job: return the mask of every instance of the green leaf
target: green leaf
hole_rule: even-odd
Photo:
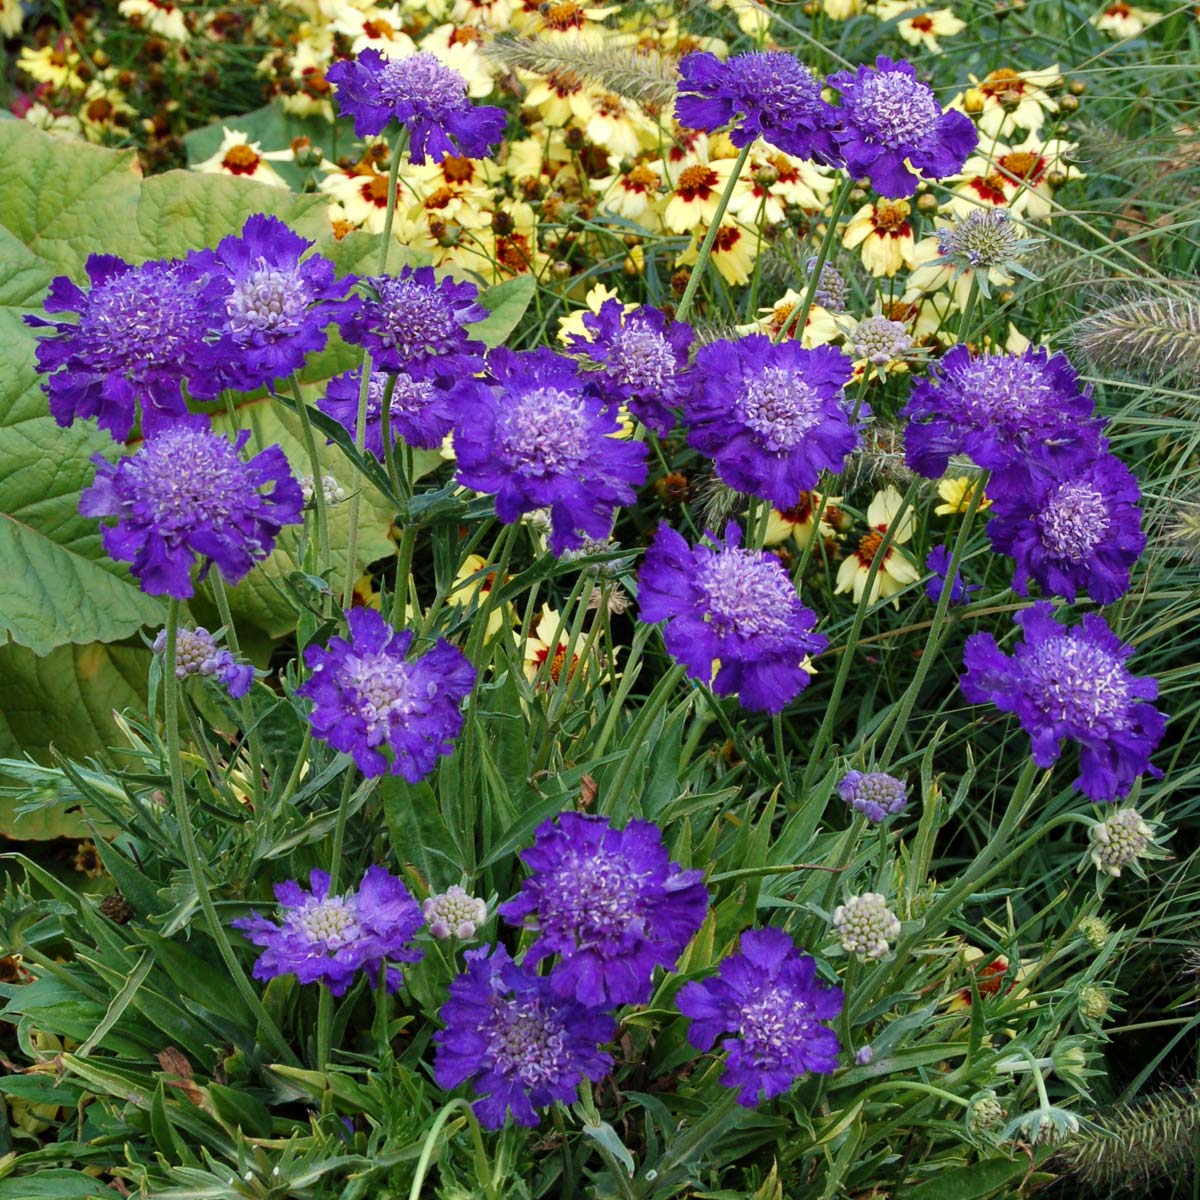
[[[0,1181],[0,1200],[99,1200],[112,1194],[110,1189],[101,1181],[79,1172],[63,1169],[49,1169],[37,1168],[36,1176],[15,1176]]]
[[[903,1188],[896,1193],[896,1200],[984,1200],[988,1197],[1011,1194],[1007,1189],[1009,1184],[1025,1175],[1029,1168],[1028,1160],[1023,1157],[1017,1160],[994,1158],[981,1161],[964,1168],[947,1171],[914,1187]]]
[[[489,310],[489,317],[467,328],[473,338],[480,339],[490,348],[502,345],[509,335],[517,326],[529,305],[536,289],[536,284],[532,275],[519,275],[482,292],[479,298],[481,304]]]

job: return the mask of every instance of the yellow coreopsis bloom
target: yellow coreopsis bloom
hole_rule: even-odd
[[[968,158],[960,174],[949,179],[958,181],[949,207],[952,212],[964,216],[981,205],[1007,206],[1015,213],[1036,219],[1052,215],[1054,189],[1069,180],[1083,178],[1083,172],[1068,162],[1068,157],[1077,150],[1077,145],[1060,139],[1043,140],[1035,133],[1031,133],[1022,144],[1010,145],[996,142],[988,146],[986,153],[977,153]]]
[[[662,211],[663,224],[669,231],[684,234],[712,221],[735,164],[728,159],[707,163],[699,163],[688,167],[678,174],[674,189],[667,198]],[[749,182],[743,177],[734,187],[734,196],[745,194],[750,188]]]
[[[977,482],[967,476],[946,477],[939,483],[937,491],[943,502],[934,508],[935,515],[949,515],[965,513],[970,505]],[[990,507],[992,502],[984,493],[982,497],[977,511],[981,512]]]
[[[600,196],[600,208],[636,221],[658,202],[661,185],[661,175],[648,162],[635,162],[626,172],[619,169],[612,175],[594,180],[592,185]]]
[[[351,39],[351,52],[356,55],[368,48],[378,51],[386,58],[400,59],[408,57],[417,52],[413,40],[403,31],[404,15],[396,4],[388,8],[374,6],[366,12],[347,6],[331,25],[331,29]]]
[[[842,332],[834,316],[826,308],[814,303],[810,309],[802,332],[790,320],[803,299],[803,293],[790,288],[773,306],[759,310],[758,320],[752,323],[735,327],[736,332],[743,335],[748,333],[761,332],[775,340],[786,322],[788,322],[788,337],[799,338],[803,347],[810,349],[816,346],[828,344],[840,337]]]
[[[0,0],[0,34],[7,38],[14,37],[20,33],[24,17],[24,11],[21,0]]]
[[[1040,70],[1019,72],[1010,68],[1000,68],[980,80],[969,76],[974,86],[951,100],[950,107],[959,109],[976,119],[982,138],[996,139],[1018,127],[1032,132],[1040,129],[1047,114],[1058,113],[1058,105],[1046,89],[1062,77],[1058,64]]]
[[[877,555],[884,535],[895,521],[902,503],[902,496],[890,485],[875,495],[868,509],[867,518],[870,531],[860,539],[857,548],[842,562],[838,572],[835,594],[852,592],[855,603],[860,602],[866,589],[871,566]],[[914,520],[911,509],[904,513],[892,536],[892,540],[876,572],[868,598],[869,605],[891,596],[920,579],[920,573],[915,565],[898,547],[911,539],[914,531]],[[897,596],[892,602],[898,610],[900,601]]]
[[[120,0],[118,10],[122,16],[135,18],[144,28],[161,37],[176,41],[188,40],[189,34],[183,13],[180,8],[166,0]]]
[[[1101,12],[1092,16],[1089,21],[1099,30],[1119,39],[1133,38],[1163,18],[1162,14],[1139,8],[1119,0],[1119,2],[1110,4]]]
[[[70,90],[83,92],[85,85],[77,70],[82,61],[81,56],[75,51],[53,46],[46,46],[36,50],[27,46],[21,48],[17,62],[18,70],[38,83],[49,84],[54,91]]]
[[[496,76],[503,73],[503,68],[482,53],[483,34],[472,25],[458,25],[447,23],[438,26],[422,36],[419,50],[433,53],[442,63],[462,76],[467,82],[469,96],[476,99],[484,98],[494,89]]]
[[[291,150],[263,152],[259,142],[250,142],[247,134],[223,126],[223,139],[214,154],[202,162],[194,164],[192,169],[204,173],[217,173],[248,179],[286,190],[289,186],[280,175],[269,165],[271,161],[289,161],[294,158]]]
[[[907,201],[882,199],[866,204],[854,214],[843,232],[842,241],[847,249],[859,248],[864,265],[876,277],[892,277],[904,268],[910,269],[915,265],[913,228],[910,221],[911,207]]]
[[[603,304],[610,299],[620,299],[617,290],[599,282],[591,287],[584,298],[585,309],[578,309],[558,319],[557,340],[565,345],[573,335],[589,338],[591,336],[583,323],[583,317],[586,310],[598,315]],[[623,304],[623,310],[627,312],[637,307],[633,304]]]
[[[726,221],[719,228],[711,250],[710,261],[726,282],[735,285],[749,284],[760,236],[752,229]],[[699,227],[693,233],[693,241],[676,259],[676,266],[691,265],[699,259],[699,249],[707,230]]]
[[[548,662],[546,673],[548,677],[545,681],[547,686],[556,685],[563,680],[570,680],[581,666],[579,651],[583,645],[584,637],[578,638],[569,662],[567,658],[570,645],[570,628],[559,613],[548,605],[543,605],[538,623],[526,640],[523,656],[524,676],[533,683]]]
[[[942,49],[937,38],[956,35],[966,29],[966,22],[957,17],[951,9],[947,8],[933,10],[925,9],[919,0],[882,0],[875,11],[881,20],[890,20],[900,17],[897,26],[897,31],[902,39],[914,46],[922,46],[931,53],[938,54]],[[917,8],[924,9],[910,16],[903,15]]]
[[[591,142],[619,158],[633,158],[639,153],[656,145],[659,137],[659,128],[636,103],[610,92],[595,90],[590,97],[593,111],[585,126],[585,133]]]
[[[465,558],[457,573],[451,590],[446,597],[446,603],[456,607],[483,607],[495,581],[495,571],[480,575],[487,566],[487,561],[479,554],[471,554]],[[503,626],[511,620],[512,612],[511,605],[506,603],[494,607],[489,615],[484,640],[489,640],[497,634]]]
[[[771,510],[763,545],[774,546],[791,537],[799,549],[804,549],[812,541],[814,533],[823,540],[830,541],[839,537],[838,528],[846,518],[839,507],[842,498],[831,496],[823,499],[819,493],[811,491],[803,491],[796,506],[786,510]],[[821,514],[819,521],[814,518],[819,508]]]

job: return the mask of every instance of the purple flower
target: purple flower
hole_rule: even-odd
[[[382,461],[384,457],[382,415],[384,402],[390,379],[395,378],[389,406],[391,437],[401,438],[411,446],[429,449],[439,448],[452,427],[459,402],[477,395],[482,386],[473,377],[452,378],[444,375],[414,376],[405,371],[389,372],[373,370],[368,386],[367,415],[364,444],[367,451]],[[329,382],[325,396],[317,402],[317,407],[345,427],[353,438],[356,432],[361,371],[356,369],[338,376]]]
[[[744,147],[759,137],[785,153],[834,167],[842,162],[834,136],[838,113],[821,98],[821,83],[794,55],[780,51],[750,51],[723,62],[710,52],[692,52],[679,62],[681,82],[675,105],[675,117],[683,127],[711,131],[732,124],[729,135],[735,147]]]
[[[1081,390],[1076,373],[1064,355],[1033,346],[1018,354],[972,355],[965,345],[956,345],[930,368],[929,377],[918,381],[902,414],[910,420],[905,436],[907,465],[926,477],[935,478],[945,472],[951,455],[966,454],[979,466],[991,469],[1019,466],[1052,477],[1094,460],[1100,450],[1100,422],[1094,418],[1089,387]]]
[[[665,436],[674,428],[678,404],[689,383],[687,361],[693,333],[689,324],[675,323],[668,330],[665,318],[659,310],[645,305],[626,314],[618,300],[607,300],[596,315],[587,311],[581,320],[592,337],[571,336],[569,350],[585,355],[603,368],[589,378],[598,384],[605,401],[615,405],[627,404],[631,412],[655,432]]]
[[[859,439],[842,396],[853,364],[838,350],[825,345],[809,351],[793,339],[777,345],[760,333],[733,342],[722,340],[705,345],[696,356],[696,385],[685,400],[685,420],[689,427],[688,444],[714,458],[718,476],[731,488],[769,500],[781,511],[795,507],[802,492],[815,488],[822,469],[839,470]]]
[[[814,959],[800,951],[791,937],[778,929],[747,930],[741,935],[739,952],[722,960],[718,977],[686,984],[678,993],[678,1011],[692,1020],[687,1039],[699,1050],[708,1051],[725,1032],[720,1045],[728,1054],[722,1083],[739,1090],[738,1103],[749,1108],[788,1091],[797,1079],[807,1073],[831,1074],[836,1068],[839,1044],[836,1034],[822,1023],[838,1016],[843,1006],[843,990],[818,982]]]
[[[184,415],[146,439],[136,453],[113,464],[97,454],[95,482],[81,495],[80,510],[85,516],[117,517],[117,525],[102,529],[104,549],[115,560],[129,563],[144,592],[188,600],[194,593],[190,570],[198,558],[202,563],[201,580],[214,562],[228,581],[235,584],[270,553],[282,525],[302,522],[303,496],[280,447],[273,445],[246,462],[239,456],[251,433],[242,430],[234,443],[208,430],[208,418]]]
[[[403,59],[390,59],[373,49],[364,49],[355,59],[336,62],[326,71],[326,79],[335,86],[340,113],[353,117],[355,132],[359,137],[379,135],[394,120],[407,127],[409,157],[416,166],[424,163],[427,156],[439,164],[448,156],[459,155],[469,158],[486,158],[502,137],[506,118],[504,111],[496,106],[474,106],[467,97],[467,84],[462,75],[441,63],[435,55],[425,51]]]
[[[609,1016],[554,994],[548,977],[539,976],[513,963],[504,946],[465,952],[465,971],[449,984],[450,998],[440,1012],[446,1028],[435,1034],[434,1078],[447,1091],[469,1080],[480,1099],[473,1105],[480,1121],[489,1128],[499,1128],[510,1111],[518,1125],[537,1126],[537,1111],[557,1102],[570,1104],[577,1098],[578,1084],[585,1078],[597,1082],[611,1070],[612,1057],[598,1048],[614,1036],[617,1023]]]
[[[945,545],[937,545],[930,550],[926,559],[925,568],[934,573],[926,583],[925,587],[927,598],[936,605],[939,601],[947,585],[947,573],[952,555],[950,549]],[[964,583],[960,571],[955,571],[953,580],[950,584],[950,604],[965,603],[970,594],[978,590],[978,585]]]
[[[283,909],[281,926],[256,912],[232,922],[252,943],[264,948],[253,969],[254,977],[263,981],[293,973],[302,984],[322,982],[335,997],[345,993],[360,969],[365,970],[368,981],[375,986],[383,962],[418,962],[424,952],[409,945],[423,923],[420,908],[401,882],[380,866],[369,867],[356,892],[330,895],[330,876],[321,869],[310,872],[310,893],[291,880],[275,887],[275,895]],[[400,970],[387,967],[387,990],[396,991],[403,980]]]
[[[1030,577],[1045,591],[1074,601],[1078,593],[1085,590],[1096,603],[1109,604],[1129,590],[1131,569],[1145,547],[1146,539],[1140,528],[1139,486],[1132,472],[1112,454],[1103,452],[1092,464],[1075,466],[1067,478],[1030,478],[1022,472],[1013,481],[997,475],[991,490],[996,498],[988,531],[993,548],[1016,560],[1013,588],[1025,595]]]
[[[615,830],[605,818],[568,812],[538,828],[535,844],[520,857],[532,872],[517,897],[500,906],[500,914],[515,925],[528,919],[539,935],[529,948],[526,961],[533,965],[552,954],[561,956],[549,978],[555,994],[595,1008],[647,1002],[651,993],[651,977],[657,965],[671,970],[706,917],[708,898],[701,870],[685,870],[670,860],[657,827],[649,822],[632,820],[622,831]]]
[[[485,319],[488,311],[477,302],[478,288],[470,282],[459,283],[448,277],[439,280],[431,267],[404,267],[398,275],[374,276],[364,281],[374,293],[337,308],[337,319],[343,339],[371,350],[375,366],[416,375],[435,374],[457,377],[473,375],[481,368],[483,343],[468,339],[464,326]]]
[[[276,217],[257,213],[247,220],[240,236],[225,237],[215,251],[199,251],[192,256],[193,265],[208,275],[202,302],[211,309],[214,338],[201,353],[201,367],[189,380],[193,396],[214,397],[223,389],[254,390],[302,368],[308,354],[323,350],[326,340],[324,329],[334,314],[317,306],[322,302],[342,301],[354,278],[337,279],[334,264],[317,254],[300,260],[313,243],[297,235]]]
[[[903,780],[884,772],[861,772],[851,769],[838,784],[839,795],[853,809],[878,825],[889,816],[897,814],[905,808],[908,802],[908,786]]]
[[[778,712],[808,685],[805,657],[820,654],[829,643],[822,634],[812,632],[816,614],[802,605],[786,570],[776,556],[740,547],[741,532],[733,522],[726,526],[724,546],[711,535],[712,547],[701,544],[690,548],[678,532],[663,524],[648,550],[639,577],[640,616],[645,622],[668,621],[663,637],[668,651],[687,667],[690,677],[711,684],[717,695],[737,694],[740,703],[747,708]],[[713,680],[714,660],[721,662]]]
[[[351,754],[363,775],[401,774],[409,783],[417,783],[432,771],[439,755],[448,755],[464,721],[459,707],[472,688],[476,672],[462,652],[441,638],[431,650],[412,661],[405,660],[415,634],[393,629],[375,608],[355,608],[345,613],[351,640],[333,635],[325,647],[309,645],[304,659],[313,674],[296,692],[315,703],[309,718],[314,735],[339,751]],[[390,765],[379,747],[386,745],[394,752]]]
[[[865,176],[882,195],[889,198],[907,198],[915,193],[922,176],[938,180],[959,172],[976,144],[977,134],[971,119],[956,110],[943,112],[930,88],[918,80],[913,66],[879,55],[875,67],[859,65],[854,73],[843,71],[830,75],[828,82],[841,93],[840,124],[834,135],[844,156],[846,170],[852,177]]]
[[[488,353],[488,369],[495,384],[464,400],[454,434],[459,482],[478,491],[495,494],[496,513],[504,523],[513,523],[523,514],[548,506],[551,516],[550,546],[555,554],[581,546],[585,537],[607,538],[616,507],[632,502],[646,474],[646,445],[610,436],[618,431],[617,415],[581,382],[572,362],[544,347],[520,354],[503,348]]]
[[[249,690],[254,677],[253,667],[247,664],[239,664],[229,649],[218,647],[212,634],[202,627],[192,630],[181,628],[177,631],[175,677],[182,679],[194,675],[213,677],[226,686],[230,697],[239,698]],[[152,647],[155,654],[165,654],[167,638],[164,630],[158,634]]]
[[[28,314],[24,319],[30,326],[51,328],[56,332],[38,342],[37,369],[52,376],[44,383],[51,413],[60,426],[92,417],[119,442],[127,439],[140,413],[144,435],[187,413],[180,382],[194,369],[207,330],[206,313],[199,300],[204,278],[193,263],[179,260],[149,262],[135,267],[114,256],[90,255],[85,266],[92,285],[86,293],[63,275],[54,279],[44,304],[47,313],[77,311],[78,322],[50,321]]]
[[[1134,676],[1124,664],[1134,648],[1121,642],[1098,614],[1085,614],[1081,624],[1067,629],[1055,621],[1050,601],[1042,601],[1014,616],[1024,635],[1010,658],[1000,651],[992,634],[980,633],[967,638],[964,657],[967,672],[960,682],[963,695],[971,703],[993,702],[1001,711],[1015,713],[1031,739],[1034,764],[1047,769],[1059,759],[1064,738],[1080,745],[1080,774],[1073,784],[1093,801],[1117,800],[1127,795],[1136,777],[1145,772],[1159,778],[1162,773],[1150,765],[1150,757],[1165,729],[1166,717],[1148,702],[1158,696],[1156,680]]]

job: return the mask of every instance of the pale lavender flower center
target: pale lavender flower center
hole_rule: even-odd
[[[358,921],[357,905],[354,897],[331,896],[319,901],[312,898],[307,899],[294,920],[310,943],[335,950],[362,937]]]
[[[432,53],[422,52],[408,58],[390,60],[384,65],[380,74],[380,93],[391,104],[413,103],[433,113],[442,112],[461,105],[466,95],[466,81],[459,73],[446,66]]]
[[[1039,536],[1044,546],[1059,558],[1078,563],[1084,562],[1109,534],[1112,522],[1103,494],[1089,483],[1067,483],[1058,487],[1052,494],[1037,517]]]
[[[772,987],[742,1006],[738,1030],[755,1065],[770,1068],[782,1065],[810,1019],[808,1015],[809,1005],[785,988]]]
[[[232,333],[245,336],[257,333],[290,334],[301,328],[309,301],[308,289],[296,270],[280,270],[260,258],[256,266],[243,278],[235,282],[233,289],[225,304]]]
[[[876,73],[862,82],[854,116],[861,128],[875,140],[896,149],[920,143],[936,130],[941,111],[930,89],[907,74],[889,71]]]
[[[502,411],[498,423],[498,441],[502,454],[521,472],[529,476],[549,476],[577,473],[590,457],[591,445],[587,413],[576,396],[553,387],[542,387],[511,399],[511,403]]]
[[[140,452],[129,460],[126,468],[138,485],[139,498],[150,510],[155,521],[164,529],[182,528],[191,529],[206,525],[220,529],[254,507],[256,494],[248,478],[246,468],[230,442],[223,438],[188,429],[167,431],[145,444]]]
[[[392,392],[389,411],[392,416],[408,416],[420,414],[428,404],[435,387],[431,380],[416,379],[406,373],[398,373]],[[386,377],[379,373],[373,373],[368,385],[367,417],[373,421],[381,418],[387,387]]]
[[[609,359],[613,373],[620,382],[643,392],[659,391],[675,376],[676,362],[671,344],[659,332],[645,326],[630,325],[623,328],[615,337]]]
[[[1042,711],[1053,720],[1089,728],[1101,724],[1110,729],[1120,729],[1128,726],[1128,713],[1131,703],[1128,675],[1122,663],[1103,648],[1089,641],[1068,634],[1048,640],[1035,648],[1027,661],[1026,672]]]
[[[491,1028],[487,1030],[487,1051],[501,1072],[518,1076],[527,1088],[532,1089],[544,1083],[555,1083],[563,1073],[567,1032],[538,999],[518,1000],[493,1000]]]
[[[904,325],[879,315],[864,319],[853,332],[853,347],[855,355],[879,366],[902,358],[913,349],[913,342]]]
[[[1038,364],[1019,357],[997,355],[971,359],[958,370],[959,389],[976,416],[984,424],[1002,423],[1030,430],[1035,429],[1040,418],[1057,415],[1059,407],[1059,392],[1050,378],[1045,375]]]
[[[708,557],[698,565],[696,582],[704,597],[705,617],[720,636],[735,635],[749,641],[764,638],[784,639],[790,636],[789,615],[795,603],[795,593],[786,573],[756,552],[738,548],[730,549]]]
[[[736,59],[737,83],[740,92],[757,107],[782,112],[810,106],[819,93],[812,75],[792,54],[775,51],[756,51],[741,55]]]
[[[346,658],[339,671],[343,685],[354,689],[356,696],[356,711],[365,724],[369,743],[376,744],[387,733],[392,716],[405,716],[414,710],[416,698],[413,693],[411,677],[403,662],[384,654],[355,655]]]
[[[776,366],[767,366],[757,375],[745,383],[739,402],[742,420],[764,442],[765,449],[781,453],[790,450],[811,430],[821,423],[823,417],[819,393],[792,370]]]
[[[558,913],[564,924],[576,928],[581,944],[623,932],[638,916],[640,891],[638,877],[630,868],[627,862],[605,853],[598,853],[586,858],[572,856],[563,873],[564,888],[557,898]]]
[[[372,326],[382,345],[396,350],[401,355],[410,357],[453,340],[458,331],[458,325],[444,298],[439,291],[425,287],[411,278],[384,277],[371,280],[379,294],[379,308],[372,313]]]
[[[111,278],[92,291],[80,321],[80,331],[126,362],[178,366],[180,359],[195,337],[193,308],[187,301],[187,289],[180,278],[180,267],[168,264],[156,273],[134,270]]]
[[[884,772],[869,772],[861,775],[852,785],[853,799],[864,804],[877,805],[888,813],[897,811],[904,806],[907,800],[907,789],[903,781]]]

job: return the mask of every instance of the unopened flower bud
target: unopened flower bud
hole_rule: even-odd
[[[479,928],[487,921],[487,906],[485,901],[469,894],[459,885],[454,885],[445,892],[430,897],[423,902],[422,914],[433,937],[446,940],[452,936],[464,941],[474,940]]]
[[[868,892],[858,896],[852,896],[833,912],[832,925],[846,954],[857,954],[866,959],[880,958],[889,951],[891,943],[899,937],[902,924],[887,906],[885,897],[881,894]]]
[[[1110,995],[1104,988],[1089,984],[1081,988],[1079,994],[1079,1012],[1087,1021],[1101,1022],[1107,1014],[1110,1006]]]

